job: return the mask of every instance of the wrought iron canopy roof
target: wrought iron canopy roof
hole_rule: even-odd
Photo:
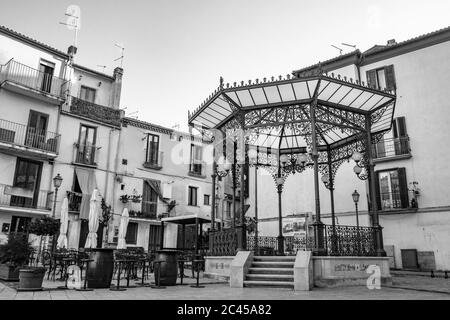
[[[396,98],[394,93],[371,88],[362,83],[337,76],[324,74],[314,76],[297,78],[293,78],[289,75],[283,78],[259,81],[231,85],[222,83],[193,113],[189,113],[189,125],[206,129],[244,129],[252,135],[251,144],[280,149],[295,149],[307,146],[308,137],[311,133],[310,120],[310,106],[314,105],[318,143],[322,146],[328,146],[345,142],[357,135],[358,131],[365,131],[365,118],[370,116],[371,131],[373,135],[390,130],[393,116]]]

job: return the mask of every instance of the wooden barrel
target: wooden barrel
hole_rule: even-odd
[[[160,267],[161,267],[160,278],[160,285],[165,286],[172,286],[176,285],[178,270],[177,250],[169,250],[158,250],[155,257],[157,261],[162,261]],[[156,280],[158,276],[158,268],[159,267],[155,266],[155,271],[154,275]]]
[[[96,249],[91,249],[90,251],[89,258],[93,260],[89,262],[89,267],[87,273],[87,282],[88,288],[110,288],[112,278],[113,274],[114,260],[113,253],[113,249],[103,248],[98,248]]]

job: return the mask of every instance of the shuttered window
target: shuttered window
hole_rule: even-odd
[[[384,211],[397,209],[408,208],[409,206],[408,187],[405,168],[399,168],[387,170],[379,171],[375,173],[376,199],[378,210],[382,210]]]
[[[81,86],[80,91],[80,99],[84,100],[85,101],[93,103],[95,102],[96,91],[97,90],[92,88],[84,86]]]
[[[193,206],[197,206],[197,192],[198,188],[190,186],[189,185],[188,192],[188,205]]]
[[[384,89],[391,90],[396,90],[396,85],[395,74],[393,65],[389,65],[384,67],[367,71],[366,74],[367,82],[369,87],[384,90]]]

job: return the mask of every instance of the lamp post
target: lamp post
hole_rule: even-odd
[[[278,254],[280,255],[284,255],[284,239],[282,231],[282,205],[281,201],[282,191],[284,180],[281,176],[280,173],[276,179],[276,180],[278,196],[278,205],[279,221],[279,225],[278,246]]]
[[[53,178],[53,183],[55,190],[54,201],[53,206],[52,217],[54,218],[56,214],[56,205],[58,189],[59,189],[62,183],[63,178],[61,177],[59,173]]]
[[[358,208],[358,204],[360,196],[360,194],[355,190],[352,195],[353,200],[355,204],[356,219],[357,231],[357,236],[358,250],[358,254],[360,254],[360,236],[359,223]]]
[[[212,199],[211,204],[212,202],[211,211],[211,231],[215,231],[215,225],[216,203],[216,177],[219,177],[219,181],[224,177],[228,175],[231,169],[231,164],[227,159],[223,157],[219,159],[219,164],[214,161],[213,166],[213,172],[211,176],[212,178]]]

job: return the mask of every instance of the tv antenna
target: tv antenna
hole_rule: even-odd
[[[115,46],[121,49],[121,56],[113,61],[118,61],[118,60],[122,61],[120,63],[120,67],[123,68],[124,51],[125,50],[124,46],[116,43]]]
[[[73,30],[74,32],[74,42],[73,44],[75,48],[77,46],[78,32],[81,28],[81,10],[79,6],[75,5],[70,5],[66,10],[65,16],[67,16],[67,19],[65,23],[64,22],[60,22],[60,24],[65,25],[69,30]]]
[[[138,116],[139,110],[132,112],[126,115],[128,117],[138,119]]]
[[[104,73],[105,69],[106,69],[106,65],[97,65],[97,68],[101,68],[103,73]]]
[[[340,48],[334,45],[330,45],[333,47],[338,50],[339,50],[340,54],[341,55],[342,55],[343,49]]]
[[[358,49],[356,47],[356,45],[346,44],[348,43],[343,43],[341,44],[345,46],[352,47],[354,50]]]
[[[176,129],[179,130],[180,128],[180,124],[176,123],[178,124],[176,124],[171,127],[172,129]]]

